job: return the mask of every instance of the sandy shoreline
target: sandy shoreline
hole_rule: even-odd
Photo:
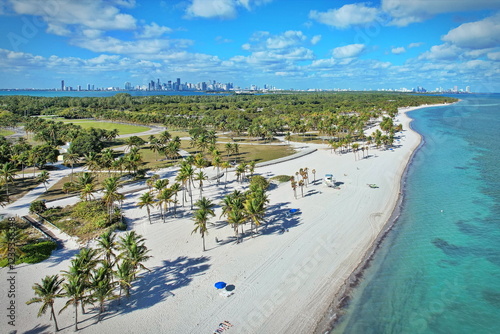
[[[367,159],[355,159],[353,152],[342,155],[332,154],[326,145],[308,145],[316,151],[303,157],[269,166],[258,167],[255,172],[267,177],[283,174],[292,175],[301,168],[316,169],[316,181],[305,189],[303,198],[299,187],[296,200],[289,183],[274,186],[269,193],[268,228],[254,239],[247,234],[242,244],[232,242],[232,231],[220,217],[220,207],[216,211],[217,215],[209,229],[206,253],[201,250],[201,236],[191,233],[193,224],[186,209],[184,218],[176,219],[170,218],[164,225],[159,218],[151,225],[147,222],[146,212],[134,206],[141,193],[128,194],[125,201],[126,215],[131,227],[144,236],[153,256],[145,265],[153,271],[145,274],[135,287],[131,297],[125,305],[119,306],[112,302],[104,321],[94,325],[95,310],[80,317],[82,333],[137,333],[212,333],[222,320],[228,320],[235,325],[226,331],[230,333],[298,333],[323,332],[330,319],[324,317],[342,298],[353,277],[363,268],[383,236],[391,226],[391,216],[397,206],[403,174],[421,140],[419,135],[408,127],[411,121],[405,113],[421,107],[402,109],[397,117],[405,129],[395,150],[379,150],[371,148]],[[39,333],[51,333],[53,328],[48,314],[37,319],[38,306],[24,304],[32,295],[31,286],[47,274],[54,274],[66,269],[75,249],[68,248],[57,252],[47,261],[34,265],[21,265],[16,269],[17,311],[16,327],[10,327],[3,319],[0,328],[22,332],[37,328]],[[233,175],[229,175],[230,185],[228,189],[211,183],[204,191],[204,195],[219,203],[222,197],[233,189],[245,189],[247,184],[237,184]],[[57,318],[63,333],[73,332],[74,313],[67,309]],[[221,280],[235,286],[234,295],[227,297],[220,296],[212,284]],[[341,184],[339,190],[326,187],[318,180],[328,173],[333,173]],[[7,271],[4,267],[1,271],[0,295],[6,295],[8,289],[5,279]],[[292,208],[300,208],[300,214],[288,218],[285,213]],[[65,300],[58,300],[55,305],[58,311],[63,305]],[[380,188],[368,188],[367,183],[376,183]],[[1,318],[6,320],[5,307],[2,307]],[[289,232],[281,233],[282,224]]]

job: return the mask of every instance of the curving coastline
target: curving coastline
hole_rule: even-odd
[[[395,202],[391,215],[368,250],[363,256],[361,260],[357,266],[345,281],[335,295],[320,321],[317,324],[313,334],[325,334],[330,333],[341,318],[342,314],[342,310],[346,307],[352,291],[357,287],[363,277],[363,273],[370,265],[371,261],[388,234],[397,222],[400,215],[405,193],[404,191],[406,184],[408,172],[412,165],[413,159],[416,154],[425,143],[425,138],[412,127],[413,119],[406,115],[408,112],[429,107],[447,106],[451,104],[437,104],[433,105],[426,105],[408,108],[400,108],[399,111],[409,118],[408,129],[417,135],[418,139],[418,145],[413,149],[409,158],[400,176],[398,196]],[[459,101],[453,103],[461,102]]]

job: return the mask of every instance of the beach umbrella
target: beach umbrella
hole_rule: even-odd
[[[290,213],[292,214],[298,212],[298,209],[290,209],[289,212]]]
[[[213,285],[218,289],[221,289],[225,288],[227,284],[226,283],[221,281],[222,282],[218,282]]]

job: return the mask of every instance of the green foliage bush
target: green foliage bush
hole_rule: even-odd
[[[32,213],[36,213],[40,214],[46,211],[47,209],[45,202],[40,200],[38,201],[33,201],[30,205],[29,212]]]
[[[20,248],[25,254],[16,262],[23,263],[21,262],[28,263],[32,263],[30,264],[37,263],[43,261],[48,258],[51,254],[53,250],[57,249],[57,244],[52,241],[43,241],[36,243],[28,244]]]
[[[267,189],[269,185],[269,181],[264,177],[260,175],[255,175],[251,178],[250,183],[250,188],[258,187],[265,190]]]
[[[273,177],[272,176],[271,180],[275,180],[279,182],[287,182],[291,180],[291,176],[287,175],[278,175]]]

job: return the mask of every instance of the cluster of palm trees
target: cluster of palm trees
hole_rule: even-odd
[[[296,198],[297,200],[297,192],[296,194],[297,187],[301,187],[301,191],[302,197],[304,197],[303,188],[306,187],[309,183],[309,168],[307,167],[305,168],[300,168],[298,172],[295,173],[295,176],[292,175],[290,179],[292,190],[293,188],[295,200]],[[315,179],[315,175],[316,171],[314,168],[311,172],[313,173]]]
[[[264,221],[266,206],[269,201],[264,187],[251,183],[249,191],[243,192],[236,190],[230,194],[225,196],[221,204],[222,208],[222,214],[226,219],[229,225],[233,228],[237,242],[238,244],[240,241],[240,236],[239,229],[241,226],[241,233],[243,234],[244,230],[243,228],[244,224],[250,222],[251,226],[251,230],[254,234],[258,232],[258,228]]]
[[[101,321],[106,302],[115,299],[120,299],[123,294],[129,298],[133,282],[139,278],[138,274],[143,270],[149,270],[142,264],[150,258],[149,251],[145,244],[145,239],[133,231],[127,233],[118,240],[112,231],[102,234],[98,240],[98,245],[97,249],[84,248],[72,259],[69,269],[62,272],[62,278],[58,274],[45,276],[40,283],[34,284],[33,289],[36,296],[28,301],[27,304],[42,303],[38,313],[38,318],[50,309],[51,321],[53,318],[56,331],[59,329],[54,308],[56,298],[67,298],[66,302],[60,313],[72,305],[75,313],[75,330],[78,330],[78,307],[85,315],[85,306],[90,304],[99,306],[97,321]]]

